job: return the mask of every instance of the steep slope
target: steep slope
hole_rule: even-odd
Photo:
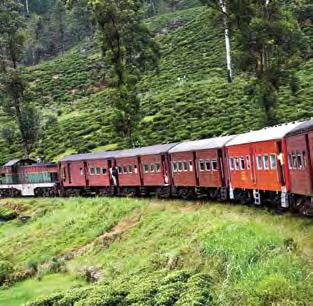
[[[214,135],[238,133],[259,127],[262,121],[262,112],[259,105],[255,102],[250,77],[235,70],[235,81],[229,85],[226,80],[224,42],[222,29],[214,23],[210,11],[199,7],[155,17],[147,22],[152,30],[159,33],[156,38],[160,43],[162,54],[159,73],[151,72],[146,74],[141,82],[142,116],[139,141],[141,145],[171,141],[209,137]],[[55,160],[68,153],[104,149],[113,149],[121,146],[122,141],[113,137],[110,125],[111,110],[105,82],[102,78],[104,67],[100,60],[100,55],[96,48],[86,44],[55,60],[41,64],[26,71],[27,76],[37,97],[42,101],[47,122],[37,150],[33,155]],[[280,91],[278,111],[281,122],[313,116],[312,96],[313,60],[309,60],[295,72],[300,81],[293,94],[287,85]],[[16,155],[16,146],[8,147],[3,144],[0,157],[1,162]],[[306,30],[309,36],[313,33],[310,26]]]
[[[264,210],[251,207],[176,201],[160,201],[149,199],[72,198],[68,199],[20,199],[0,202],[0,206],[10,207],[32,217],[25,224],[18,219],[0,224],[1,259],[0,264],[0,281],[4,278],[8,288],[0,288],[0,305],[15,306],[37,298],[31,305],[110,305],[249,305],[286,305],[313,304],[312,295],[313,284],[312,273],[313,246],[312,242],[313,226],[312,221],[285,215],[272,215]]]

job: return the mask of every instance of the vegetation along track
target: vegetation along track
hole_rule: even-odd
[[[18,218],[0,224],[1,262],[3,286],[0,290],[0,305],[20,305],[27,301],[31,305],[66,305],[80,303],[87,305],[108,305],[113,302],[124,305],[132,305],[144,302],[148,305],[190,305],[194,300],[203,305],[260,305],[277,304],[286,305],[303,303],[312,305],[313,224],[311,219],[297,218],[291,214],[273,215],[267,211],[241,205],[224,205],[200,201],[160,200],[149,198],[99,198],[6,199],[0,201],[0,206],[21,207],[18,214],[30,217],[25,223]],[[26,271],[33,272],[24,278]]]

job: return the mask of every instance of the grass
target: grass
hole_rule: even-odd
[[[29,279],[25,281],[19,283],[6,290],[0,290],[0,305],[11,306],[18,306],[22,305],[29,300],[35,298],[39,298],[51,294],[56,291],[61,290],[67,290],[73,287],[78,287],[84,285],[86,285],[84,281],[78,279],[74,276],[69,274],[51,274],[39,279]]]
[[[9,261],[13,264],[15,272],[26,270],[35,262],[38,270],[31,277],[36,277],[16,283],[8,289],[0,290],[0,300],[5,299],[7,306],[14,302],[14,296],[19,295],[23,301],[38,300],[29,305],[47,305],[52,301],[58,301],[59,305],[68,305],[76,301],[86,305],[107,305],[111,303],[128,305],[136,303],[148,305],[192,305],[192,301],[202,301],[202,305],[260,305],[277,304],[284,305],[305,303],[309,305],[313,302],[311,294],[313,287],[312,269],[313,259],[313,222],[309,219],[303,219],[288,215],[274,215],[264,210],[249,207],[197,202],[191,203],[179,201],[159,201],[151,199],[128,199],[79,198],[75,199],[62,199],[11,200],[18,205],[24,205],[26,212],[35,216],[27,223],[22,225],[16,220],[9,221],[0,227],[1,258]],[[54,287],[53,277],[64,279],[64,289],[68,288],[89,279],[85,272],[96,271],[98,282],[77,288],[59,291],[63,286]],[[44,268],[53,261],[61,263],[61,268],[56,275],[55,270]],[[40,213],[46,204],[47,210],[45,214]],[[31,287],[38,288],[38,292],[32,293]]]

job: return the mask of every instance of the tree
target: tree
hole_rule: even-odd
[[[154,42],[150,33],[141,20],[141,0],[122,0],[118,1],[110,0],[89,0],[99,29],[99,36],[103,55],[105,62],[108,66],[106,77],[110,82],[114,112],[113,119],[113,125],[117,134],[126,138],[128,145],[134,144],[134,136],[139,121],[140,105],[138,94],[137,84],[141,74],[146,70],[150,69],[157,66],[159,55],[158,45]]]
[[[14,119],[17,125],[22,142],[22,146],[24,151],[24,155],[28,157],[37,138],[39,122],[39,117],[37,112],[30,100],[30,96],[27,89],[27,85],[23,79],[18,64],[21,59],[25,37],[23,30],[25,26],[23,14],[23,6],[19,3],[13,0],[0,1],[0,48],[1,52],[0,79],[0,89],[3,94],[2,107],[8,117]]]
[[[201,0],[202,2],[203,3],[207,5],[221,13],[223,21],[224,32],[225,44],[226,56],[227,76],[228,82],[232,82],[233,78],[232,57],[231,48],[230,37],[229,18],[227,12],[227,1],[225,0]]]
[[[227,21],[233,37],[237,44],[236,50],[233,53],[233,58],[237,67],[243,71],[249,72],[256,77],[255,90],[257,94],[257,99],[264,111],[264,119],[261,125],[268,124],[274,124],[278,121],[275,113],[277,102],[278,90],[283,82],[289,79],[292,74],[292,69],[301,62],[302,55],[305,54],[306,44],[304,36],[294,15],[287,5],[283,5],[281,0],[206,0],[211,7],[215,7],[220,14],[227,17]],[[227,7],[227,12],[221,10],[221,5],[222,1]]]
[[[245,0],[245,8],[235,3],[230,7],[232,16],[233,22],[237,29],[235,35],[239,43],[236,58],[239,68],[245,71],[254,73],[256,80],[257,97],[260,104],[264,111],[264,124],[276,124],[278,120],[276,116],[276,111],[278,91],[284,80],[288,80],[292,74],[292,69],[301,62],[302,51],[305,46],[304,36],[295,17],[289,9],[276,0],[254,1],[249,1]],[[241,14],[245,9],[249,14]]]

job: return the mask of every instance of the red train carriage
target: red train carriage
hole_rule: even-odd
[[[103,151],[99,152],[82,154],[75,154],[64,157],[59,163],[60,177],[62,189],[63,193],[67,195],[78,195],[86,193],[114,194],[114,183],[110,171],[115,165],[114,156],[120,151]]]
[[[155,191],[159,197],[169,197],[171,193],[170,185],[172,180],[170,170],[168,151],[177,144],[173,143],[171,144],[164,144],[145,147],[126,150],[121,151],[115,155],[116,166],[118,170],[118,183],[119,189],[122,194],[136,194],[140,193],[145,195]]]
[[[228,162],[230,177],[230,197],[243,203],[250,203],[253,199],[255,204],[260,204],[266,200],[269,200],[277,205],[284,207],[288,207],[287,194],[290,188],[286,149],[286,144],[284,139],[285,135],[301,123],[290,123],[284,125],[267,128],[260,130],[247,133],[237,136],[226,145],[228,157]]]
[[[290,182],[291,204],[302,211],[301,213],[313,215],[313,199],[312,201],[313,193],[313,124],[313,120],[309,120],[299,125],[286,135],[286,146],[288,157],[288,163]]]
[[[173,182],[175,188],[178,195],[184,198],[192,197],[196,192],[202,194],[208,194],[211,198],[218,199],[227,199],[228,176],[227,169],[223,161],[225,158],[225,151],[224,147],[227,142],[231,140],[235,136],[225,136],[214,138],[195,141],[191,141],[180,143],[169,151],[171,159]]]
[[[53,163],[37,163],[36,161],[29,159],[19,159],[10,161],[3,166],[1,170],[1,175],[0,196],[32,196],[36,195],[45,196],[57,195],[58,171],[57,165]]]

